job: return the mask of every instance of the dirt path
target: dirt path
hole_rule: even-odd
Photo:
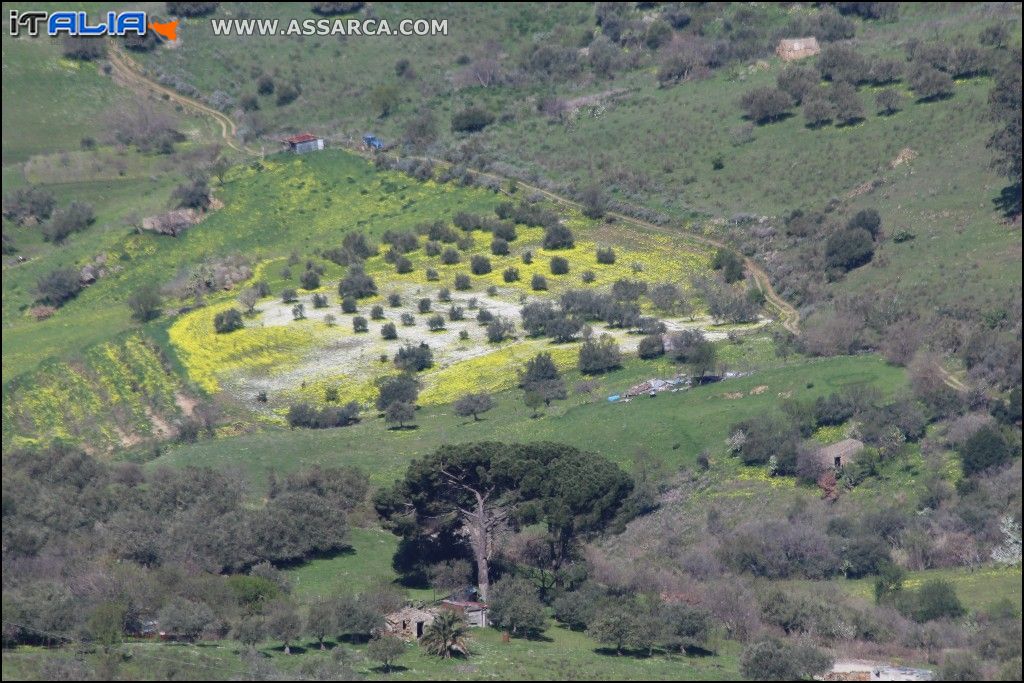
[[[214,119],[221,129],[221,137],[229,147],[244,154],[255,154],[256,152],[238,143],[236,138],[237,126],[230,117],[192,98],[183,95],[170,88],[157,83],[144,74],[142,68],[117,45],[111,42],[108,48],[108,58],[113,70],[113,75],[126,87],[134,90],[151,92],[188,108],[200,114]]]

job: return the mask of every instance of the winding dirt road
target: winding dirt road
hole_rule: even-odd
[[[213,119],[220,126],[222,139],[231,148],[244,154],[255,154],[256,152],[240,144],[237,139],[237,126],[230,117],[192,98],[186,96],[149,78],[135,60],[125,54],[120,46],[111,41],[108,48],[108,58],[112,68],[114,78],[127,88],[151,92]]]

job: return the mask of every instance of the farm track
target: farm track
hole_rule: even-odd
[[[112,40],[108,49],[108,58],[113,70],[113,75],[120,79],[124,86],[137,91],[146,91],[158,95],[211,118],[220,126],[222,139],[231,148],[243,154],[256,154],[256,152],[239,144],[236,138],[237,126],[230,117],[192,98],[186,96],[149,78],[135,61],[124,53]]]

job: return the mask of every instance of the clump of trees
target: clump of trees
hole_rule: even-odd
[[[83,287],[79,273],[75,269],[68,267],[62,267],[49,272],[39,278],[36,284],[37,299],[40,303],[56,307],[60,307],[77,296],[81,291]]]
[[[622,367],[622,354],[618,345],[610,335],[603,335],[596,339],[592,337],[585,340],[579,349],[578,366],[580,371],[584,374],[600,374]]]
[[[453,132],[461,132],[470,133],[479,132],[494,122],[495,118],[494,114],[481,107],[475,106],[470,106],[453,114],[451,121],[451,128]]]
[[[339,294],[343,297],[352,297],[357,299],[377,295],[377,288],[373,278],[366,273],[361,263],[354,263],[349,266],[345,276],[339,283],[338,290]]]
[[[357,402],[353,401],[341,406],[326,406],[319,409],[307,403],[292,404],[289,408],[287,416],[288,423],[292,428],[301,427],[315,429],[321,429],[348,426],[357,423],[359,419],[359,407]]]
[[[228,333],[244,328],[244,323],[241,312],[234,308],[232,308],[216,314],[214,318],[214,328],[217,333]]]
[[[56,205],[56,201],[53,195],[47,190],[38,186],[31,185],[26,187],[15,189],[4,196],[2,209],[4,218],[21,225],[33,223],[40,223],[49,219]]]

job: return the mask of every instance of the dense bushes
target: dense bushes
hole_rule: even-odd
[[[791,98],[787,93],[776,88],[766,87],[759,87],[745,94],[741,99],[741,105],[747,118],[760,125],[781,119],[787,114],[791,104]]]
[[[217,333],[228,333],[243,328],[244,324],[241,312],[234,308],[232,308],[216,314],[214,318],[214,328]]]
[[[326,406],[318,409],[307,403],[292,404],[289,408],[287,419],[289,424],[292,428],[299,427],[318,429],[348,426],[359,421],[359,407],[357,402],[353,401],[341,407]]]
[[[44,275],[37,281],[36,288],[39,302],[50,306],[59,307],[77,296],[82,289],[79,273],[72,268],[58,268]]]
[[[622,363],[621,352],[618,345],[610,335],[603,335],[596,340],[592,337],[585,340],[579,350],[578,367],[583,374],[598,374],[619,368]]]
[[[870,233],[866,230],[859,228],[841,230],[833,234],[826,243],[825,253],[827,266],[845,272],[861,266],[869,262],[874,254],[874,244]]]
[[[495,118],[493,114],[486,110],[480,107],[472,106],[455,113],[452,117],[451,122],[451,128],[453,132],[478,132],[494,122]]]

